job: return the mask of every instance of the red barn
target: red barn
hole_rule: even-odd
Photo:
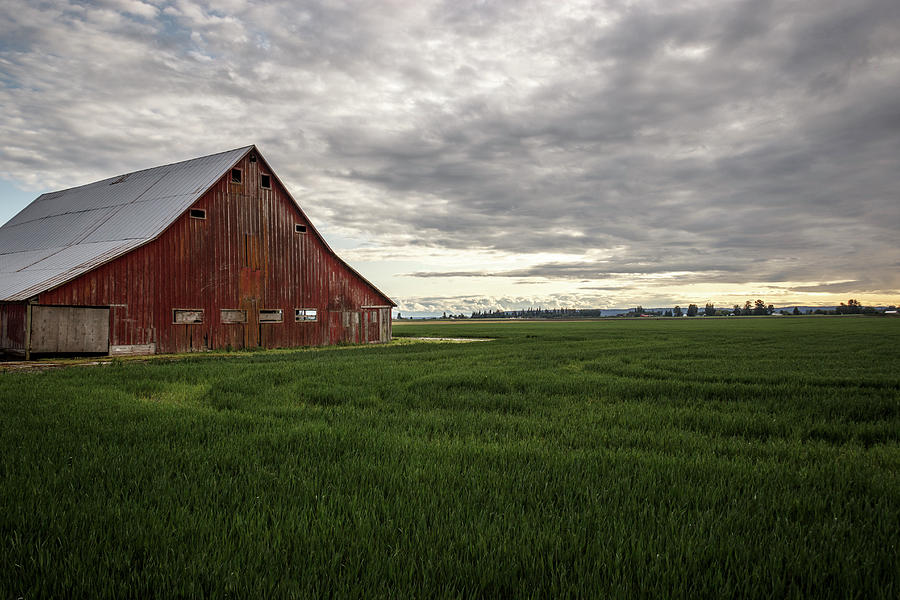
[[[127,174],[40,196],[0,229],[0,350],[15,354],[54,353],[96,353],[121,354],[181,352],[231,348],[286,347],[390,341],[392,300],[334,254],[254,145],[222,153]]]

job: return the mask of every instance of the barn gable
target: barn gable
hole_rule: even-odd
[[[20,301],[64,283],[155,238],[253,147],[248,147],[117,176],[74,188],[43,194],[0,228],[0,301]]]
[[[333,252],[253,145],[231,151],[115,177],[76,188],[42,195],[0,230],[0,303],[0,349],[27,346],[17,328],[40,333],[22,314],[24,303],[60,307],[97,307],[109,309],[108,347],[157,351],[180,351],[230,347],[321,345],[329,343],[383,341],[390,338],[390,309],[395,304]],[[68,320],[59,309],[54,319]],[[58,327],[52,320],[42,326]]]

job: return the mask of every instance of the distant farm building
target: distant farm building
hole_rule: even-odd
[[[391,337],[391,300],[337,256],[320,235],[254,145],[239,149],[127,174],[70,189],[41,195],[0,229],[0,350],[13,354],[64,353],[129,354],[183,352],[225,348],[288,347],[352,343],[387,342]]]

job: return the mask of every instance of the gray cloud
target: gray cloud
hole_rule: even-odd
[[[835,292],[893,293],[900,287],[898,235],[900,218],[896,179],[900,164],[900,5],[894,0],[787,2],[745,0],[730,3],[494,2],[339,3],[222,1],[214,10],[198,0],[109,0],[92,4],[9,0],[0,23],[0,133],[0,175],[42,189],[74,185],[116,173],[256,142],[314,218],[339,225],[349,233],[425,249],[462,250],[477,248],[517,254],[552,252],[576,255],[618,248],[609,263],[582,259],[498,272],[466,271],[411,273],[419,278],[489,276],[597,281],[621,274],[692,273],[684,281],[855,281],[827,288]],[[794,286],[795,291],[825,291],[821,286]]]

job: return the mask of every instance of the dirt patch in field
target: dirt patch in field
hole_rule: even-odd
[[[76,360],[78,359],[64,362],[36,361],[12,361],[0,362],[0,372],[40,371],[76,366],[93,366],[110,364],[112,360],[99,360],[95,359],[85,360]]]

